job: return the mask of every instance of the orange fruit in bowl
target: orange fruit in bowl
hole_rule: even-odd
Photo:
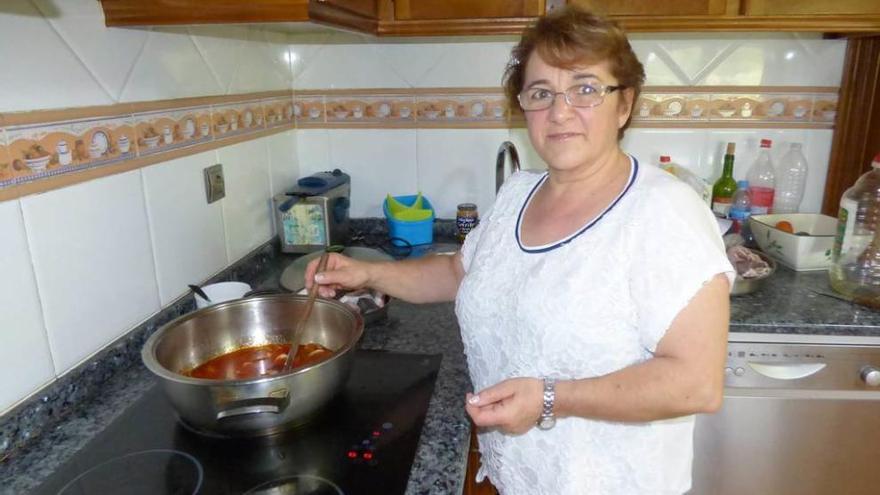
[[[783,220],[784,221],[780,221],[775,224],[775,228],[782,231],[793,234],[794,230],[793,226],[790,222]]]

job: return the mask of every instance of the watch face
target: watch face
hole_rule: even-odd
[[[539,429],[545,430],[549,430],[550,429],[554,426],[556,421],[554,417],[549,417],[545,418],[542,418],[538,424]]]

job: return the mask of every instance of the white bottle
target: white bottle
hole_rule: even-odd
[[[770,149],[772,145],[772,141],[768,139],[761,139],[758,157],[747,173],[747,179],[749,183],[750,192],[752,203],[751,211],[752,215],[768,214],[773,204],[775,188],[775,175],[770,153]]]
[[[772,209],[772,213],[797,213],[804,194],[808,169],[807,161],[801,150],[801,143],[792,143],[789,151],[784,155],[779,164],[777,171],[776,187]]]

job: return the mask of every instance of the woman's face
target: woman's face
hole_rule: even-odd
[[[618,91],[606,93],[602,102],[595,107],[583,108],[568,105],[562,94],[558,94],[549,109],[525,112],[530,140],[538,153],[552,170],[572,170],[582,165],[588,165],[618,148],[618,131],[625,123],[629,115],[631,90]],[[554,92],[562,92],[574,86],[589,84],[594,85],[614,86],[619,83],[611,74],[607,62],[570,69],[564,69],[548,65],[535,51],[529,58],[525,69],[524,92],[539,88]]]

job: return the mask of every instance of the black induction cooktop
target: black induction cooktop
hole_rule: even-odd
[[[234,494],[313,495],[400,494],[404,493],[441,360],[441,355],[408,354],[378,351],[356,351],[352,373],[344,391],[311,422],[301,427],[271,436],[235,439],[213,438],[195,433],[183,425],[157,384],[152,388],[33,492],[38,495],[219,495]]]

